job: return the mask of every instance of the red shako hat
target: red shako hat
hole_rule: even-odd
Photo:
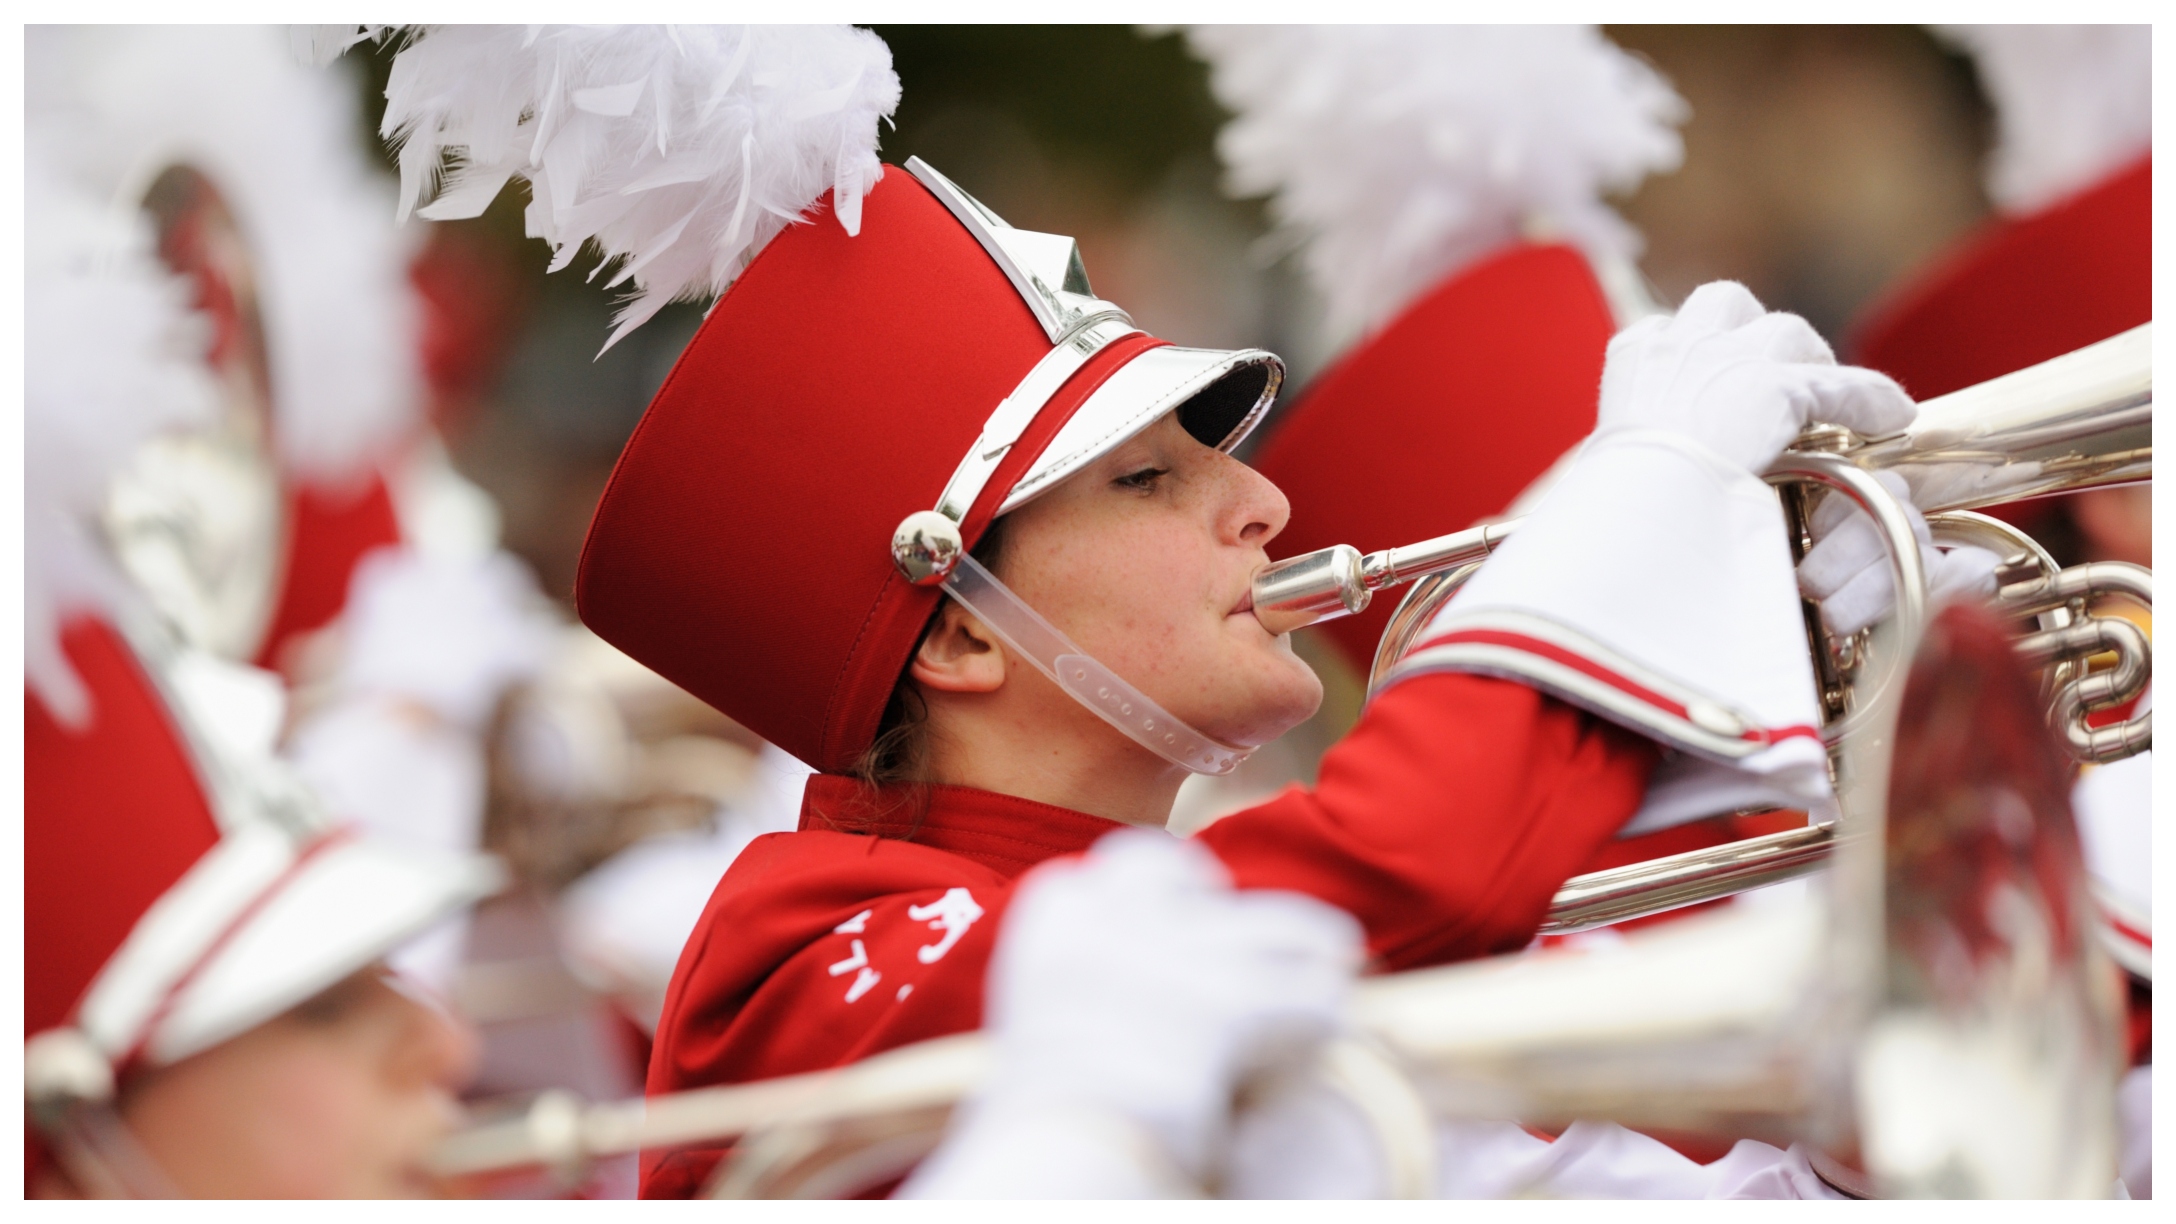
[[[942,586],[1083,703],[1140,743],[1191,769],[1228,770],[1245,752],[1195,733],[1070,644],[967,554],[989,523],[1175,409],[1197,439],[1229,449],[1272,403],[1283,367],[1269,352],[1180,349],[1141,333],[1118,307],[1094,297],[1072,239],[1015,229],[923,163],[886,168],[876,158],[878,120],[896,108],[900,88],[883,41],[862,28],[726,26],[414,27],[392,66],[381,133],[401,145],[404,211],[438,188],[420,214],[435,219],[477,215],[513,175],[529,182],[528,229],[556,247],[555,271],[590,243],[634,294],[623,306],[614,341],[669,301],[721,295],[626,446],[592,522],[574,592],[581,616],[599,635],[808,763],[839,771],[865,750]]]
[[[1648,310],[1633,261],[1641,239],[1607,201],[1680,162],[1686,105],[1654,69],[1588,26],[1370,27],[1201,26],[1187,32],[1192,50],[1209,63],[1211,88],[1233,116],[1216,143],[1234,189],[1270,195],[1269,212],[1298,244],[1297,259],[1324,300],[1330,330],[1361,338],[1307,388],[1256,454],[1256,466],[1289,495],[1293,518],[1274,546],[1287,556],[1343,543],[1369,550],[1416,542],[1498,514],[1594,425],[1601,364],[1615,316]],[[1364,672],[1396,599],[1376,599],[1366,612],[1321,627]]]
[[[1610,307],[1584,256],[1566,246],[1518,244],[1446,280],[1323,373],[1286,412],[1256,457],[1256,466],[1287,494],[1294,511],[1276,545],[1288,557],[1343,542],[1372,551],[1459,530],[1505,511],[1520,492],[1593,428],[1603,358],[1614,327]],[[1350,661],[1365,672],[1396,600],[1377,599],[1365,612],[1320,626]]]
[[[171,1063],[234,1037],[339,981],[496,886],[498,874],[489,861],[395,849],[316,819],[308,801],[280,777],[223,750],[166,693],[187,685],[186,668],[221,665],[200,654],[149,663],[109,621],[81,616],[69,623],[62,646],[91,700],[88,725],[69,727],[34,693],[26,693],[24,875],[26,1091],[33,1099],[101,1097],[134,1067]]]
[[[970,550],[989,523],[1175,409],[1196,439],[1230,450],[1270,407],[1283,367],[1269,352],[1180,349],[1138,331],[1114,305],[1094,299],[1072,239],[1013,229],[921,162],[905,169],[889,166],[864,198],[859,236],[830,225],[795,226],[774,239],[710,313],[625,448],[591,525],[575,590],[581,618],[608,641],[818,769],[842,771],[872,742],[886,702],[941,594],[903,574],[890,546],[904,519],[937,507],[958,524],[959,547]]]
[[[71,625],[62,647],[91,696],[94,720],[78,734],[63,725],[33,693],[25,696],[24,1001],[26,1037],[64,1024],[98,970],[123,942],[137,919],[218,841],[218,826],[196,772],[159,699],[120,636],[103,622],[81,618]]]

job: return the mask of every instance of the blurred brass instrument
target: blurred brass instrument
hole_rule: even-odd
[[[1331,1043],[1308,1076],[1349,1101],[1376,1138],[1381,1189],[1396,1198],[1433,1194],[1438,1119],[1517,1120],[1554,1126],[1586,1118],[1807,1146],[1819,1175],[1850,1193],[1955,1197],[2104,1197],[2115,1183],[2115,1081],[2120,1065],[2118,980],[2091,928],[2092,904],[2067,803],[2067,770],[1998,626],[1973,635],[1944,618],[1914,651],[1895,639],[1880,644],[1913,664],[1909,684],[1882,684],[1865,707],[1865,729],[1840,747],[1837,770],[1844,825],[1825,887],[1796,902],[1732,907],[1598,947],[1562,948],[1363,980],[1354,994],[1350,1036]],[[437,1171],[456,1180],[516,1166],[552,1165],[573,1178],[588,1160],[645,1149],[732,1146],[705,1191],[714,1197],[822,1197],[852,1194],[900,1177],[939,1144],[953,1108],[991,1079],[997,1055],[980,1032],[909,1045],[833,1070],[592,1107],[559,1092],[454,1137],[436,1151]],[[1241,1086],[1237,1108],[1275,1096],[1276,1087]]]
[[[2144,635],[2089,613],[2088,600],[2106,592],[2150,602],[2150,573],[2104,562],[2058,570],[2037,543],[1968,506],[2150,478],[2150,327],[1927,404],[1909,433],[1865,442],[1831,430],[1808,436],[1769,473],[1778,484],[1818,486],[1856,502],[1879,527],[1898,588],[1895,614],[1846,642],[1830,642],[1808,618],[1822,684],[1839,821],[1571,879],[1557,895],[1543,930],[1574,931],[1695,903],[1831,867],[1806,899],[1739,907],[1632,934],[1614,946],[1555,949],[1364,980],[1355,993],[1351,1036],[1331,1044],[1314,1074],[1352,1103],[1376,1135],[1390,1194],[1425,1197],[1435,1187],[1433,1119],[1603,1120],[1810,1146],[1822,1177],[1853,1193],[1955,1197],[2106,1196],[2114,1180],[2117,979],[2091,929],[2093,913],[2067,802],[2067,775],[2032,699],[1988,677],[2015,663],[1945,621],[1930,628],[1924,569],[1906,513],[1871,473],[1896,470],[1909,482],[1938,541],[1992,546],[2005,558],[1997,616],[2038,622],[2015,642],[2071,755],[2110,760],[2150,745],[2149,722],[2084,729],[2083,714],[2130,699],[2151,672]],[[563,1167],[646,1148],[733,1146],[706,1191],[724,1197],[846,1195],[897,1177],[937,1146],[952,1108],[988,1079],[995,1056],[979,1032],[901,1048],[834,1070],[591,1107],[562,1092],[451,1137],[435,1153],[436,1171],[456,1180],[520,1166]],[[1420,578],[1386,631],[1379,673],[1513,526],[1506,522],[1366,557],[1347,547],[1291,559],[1257,579],[1257,615],[1283,629],[1362,609],[1372,591]],[[2117,665],[2088,673],[2085,658],[2111,649]]]
[[[273,399],[255,263],[219,185],[193,166],[173,163],[156,171],[144,192],[141,205],[154,223],[161,260],[190,286],[194,308],[211,332],[204,363],[217,399],[212,418],[188,430],[164,432],[146,441],[111,484],[101,523],[114,558],[169,632],[186,645],[229,660],[254,659],[270,621],[282,579],[289,530],[272,445]]]

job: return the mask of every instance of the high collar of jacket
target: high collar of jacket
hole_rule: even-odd
[[[919,788],[893,787],[873,791],[856,778],[818,773],[807,781],[799,828],[870,835],[922,845],[973,859],[1011,878],[1050,858],[1085,851],[1096,839],[1123,826],[1118,822],[1031,800],[972,788],[934,784]]]

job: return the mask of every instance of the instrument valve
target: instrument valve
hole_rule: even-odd
[[[2041,581],[2047,576],[2039,558],[2028,552],[2021,551],[2002,560],[1995,569],[1994,578],[1998,592],[2006,592],[2009,587]]]
[[[1840,454],[1854,449],[1860,442],[1859,437],[1847,427],[1830,423],[1813,423],[1802,430],[1790,445],[1790,449],[1796,451]]]

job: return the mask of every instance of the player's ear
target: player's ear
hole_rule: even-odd
[[[916,682],[924,687],[949,692],[976,693],[994,692],[1004,684],[1007,674],[1006,658],[995,635],[956,601],[946,599],[936,615],[935,622],[911,662],[910,673]]]

